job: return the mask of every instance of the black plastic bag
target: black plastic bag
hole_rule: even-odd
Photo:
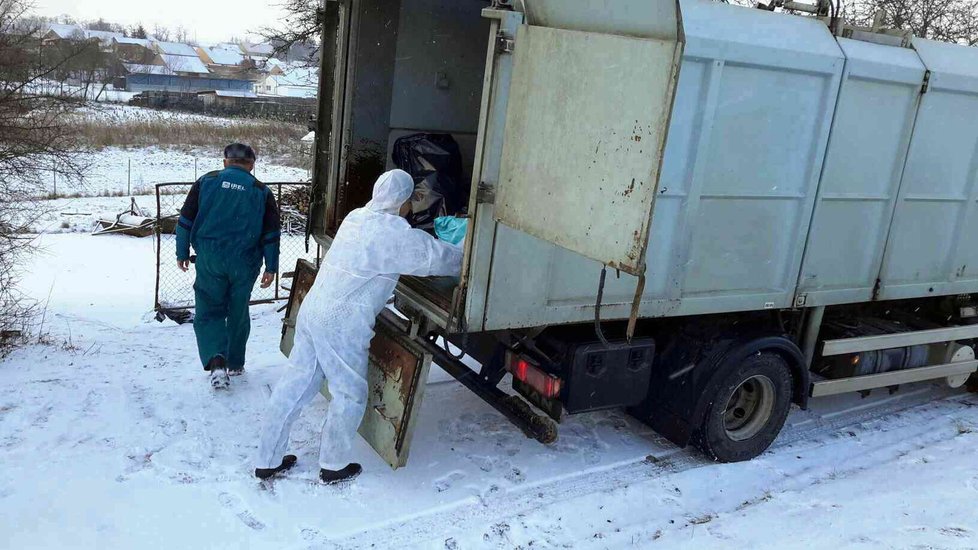
[[[402,137],[395,141],[392,154],[392,161],[396,167],[409,173],[415,181],[415,192],[412,198],[412,212],[407,218],[412,227],[433,231],[435,217],[464,213],[468,203],[469,191],[463,180],[461,155],[457,142],[448,134],[434,134],[420,133]]]

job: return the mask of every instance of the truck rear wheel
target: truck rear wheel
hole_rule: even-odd
[[[773,353],[758,353],[748,357],[719,384],[695,440],[697,446],[708,455],[721,462],[734,462],[752,459],[768,448],[780,432],[790,408],[792,392],[792,377],[789,367],[782,357]]]

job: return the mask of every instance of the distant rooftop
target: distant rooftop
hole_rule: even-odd
[[[166,66],[160,65],[137,64],[133,63],[124,63],[123,66],[129,74],[144,74],[167,75],[172,75],[176,73]]]
[[[161,54],[165,65],[175,72],[202,74],[210,74],[209,70],[199,57],[196,54],[192,56],[164,54]]]
[[[193,47],[187,44],[171,42],[165,42],[159,41],[154,43],[161,54],[166,54],[180,56],[197,57],[197,53]]]
[[[237,51],[217,46],[214,47],[206,48],[201,48],[213,61],[216,65],[226,65],[231,66],[240,64],[245,60],[239,48]]]

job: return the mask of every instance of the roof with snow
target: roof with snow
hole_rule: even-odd
[[[201,74],[209,74],[209,70],[199,57],[195,55],[191,56],[164,54],[161,54],[164,64],[173,71],[177,72]]]
[[[148,48],[152,48],[152,41],[148,39],[143,39],[127,37],[114,37],[113,41],[119,44],[136,45],[142,46]]]
[[[160,65],[154,65],[130,63],[124,63],[123,66],[129,74],[145,74],[168,75],[173,75],[175,72],[166,66]]]
[[[164,54],[180,56],[197,57],[197,53],[193,46],[181,43],[156,41],[155,46],[161,54]]]
[[[314,87],[318,85],[318,72],[315,68],[305,67],[293,67],[286,68],[287,72],[281,75],[274,75],[267,77],[277,84],[287,86],[293,86]]]
[[[106,31],[101,31],[84,29],[77,25],[71,25],[54,23],[48,25],[48,33],[52,33],[59,38],[76,40],[87,39],[96,39],[107,42],[117,38],[125,38],[122,33]]]
[[[246,54],[253,56],[259,56],[268,57],[272,55],[274,51],[273,45],[266,43],[261,43],[259,44],[242,44],[241,47]]]
[[[207,90],[198,92],[198,95],[209,94],[213,94],[219,97],[228,97],[251,98],[256,98],[258,97],[256,93],[252,91],[236,90]]]
[[[119,38],[124,38],[124,34],[117,32],[104,31],[92,30],[84,30],[83,32],[87,38],[96,38],[103,41],[108,42],[114,39]]]
[[[63,39],[74,38],[84,38],[84,31],[78,25],[54,24],[50,24],[48,27],[48,32],[54,34],[58,37]]]
[[[219,47],[212,47],[208,48],[201,48],[214,63],[218,65],[239,65],[244,61],[244,57],[239,49],[236,51]]]

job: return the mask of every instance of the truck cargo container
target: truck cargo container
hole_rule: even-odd
[[[978,160],[978,49],[839,24],[820,4],[811,16],[752,9],[699,0],[494,0],[331,0],[326,3],[310,237],[326,248],[346,213],[366,203],[377,175],[393,166],[390,153],[397,138],[422,132],[450,134],[459,145],[469,188],[469,229],[461,278],[400,279],[394,309],[381,315],[371,355],[371,401],[361,432],[395,468],[406,461],[413,421],[432,359],[534,438],[552,442],[562,416],[621,406],[680,446],[692,443],[719,461],[746,460],[764,451],[777,436],[792,403],[805,408],[811,397],[939,379],[960,387],[978,367],[972,349],[978,333],[978,239]],[[282,334],[286,354],[302,292],[296,293]],[[304,266],[304,281],[314,278],[315,266]],[[513,392],[498,387],[509,375]]]

